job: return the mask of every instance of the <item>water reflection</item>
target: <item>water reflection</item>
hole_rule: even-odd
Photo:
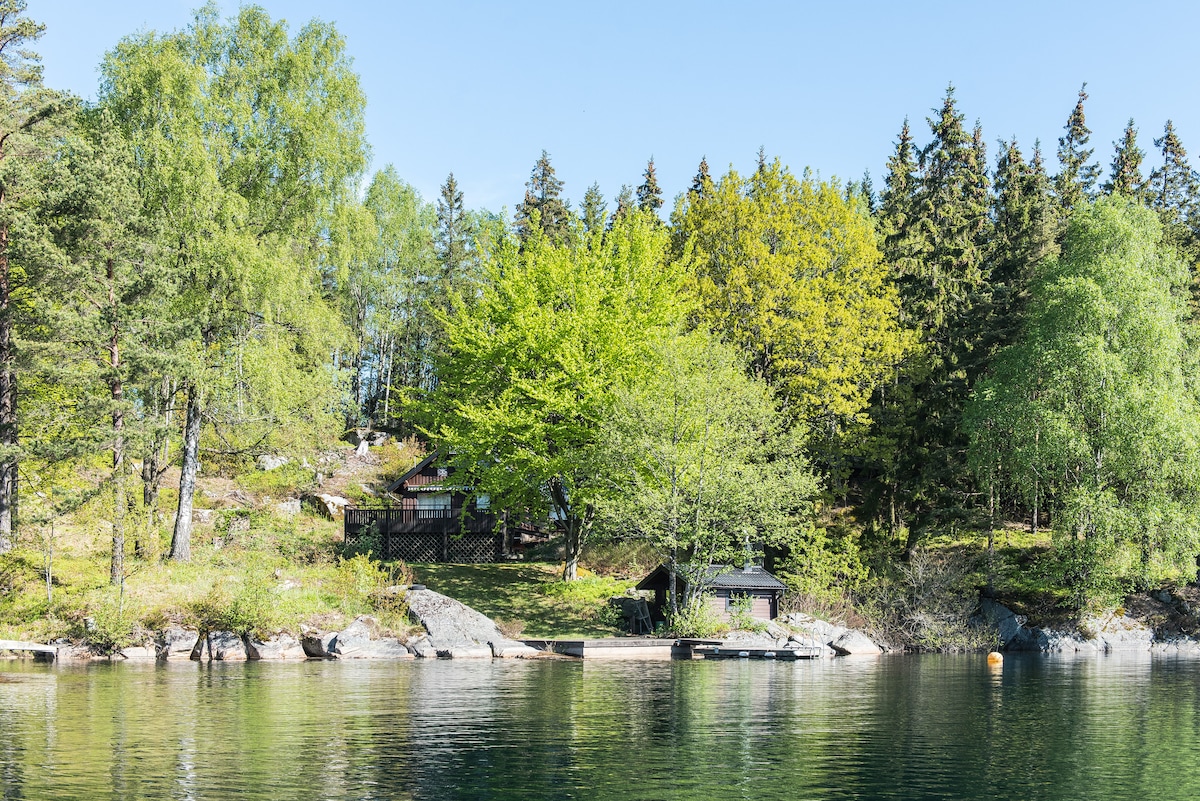
[[[0,663],[0,798],[115,798],[527,799],[862,798],[1051,799],[1185,797],[1200,792],[1200,663],[1135,656],[1082,659],[1008,657],[1000,670],[990,670],[982,657],[922,657],[804,662],[502,662],[105,665],[64,666]]]

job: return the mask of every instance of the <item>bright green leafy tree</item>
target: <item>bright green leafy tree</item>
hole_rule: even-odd
[[[425,416],[427,435],[446,450],[463,474],[470,477],[477,492],[489,494],[493,508],[545,518],[547,509],[563,530],[566,556],[563,579],[575,579],[581,547],[593,524],[602,474],[601,427],[608,414],[616,388],[645,369],[657,330],[678,324],[679,282],[664,267],[667,234],[646,214],[630,211],[609,233],[590,233],[587,248],[560,244],[542,230],[536,212],[530,219],[530,236],[522,245],[510,237],[501,243],[485,264],[486,280],[478,296],[456,296],[452,312],[445,317],[446,351],[438,358],[438,384],[430,392],[413,394],[413,409]]]
[[[1184,334],[1186,270],[1171,251],[1162,247],[1161,228],[1153,213],[1116,196],[1077,208],[1067,230],[1061,256],[1046,262],[1035,281],[1025,336],[999,354],[993,376],[979,383],[967,415],[972,465],[983,480],[1001,482],[1031,502],[1039,489],[1052,516],[1056,546],[1062,558],[1064,584],[1079,605],[1114,588],[1116,578],[1140,582],[1171,573],[1194,577],[1194,557],[1200,547],[1200,519],[1193,499],[1200,488],[1200,409],[1188,385]]]

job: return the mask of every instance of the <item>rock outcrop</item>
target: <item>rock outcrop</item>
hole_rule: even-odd
[[[397,638],[378,635],[375,620],[368,616],[360,616],[328,642],[327,652],[330,656],[340,659],[412,659],[414,655]]]
[[[411,589],[406,595],[410,617],[424,627],[427,633],[427,643],[413,646],[418,655],[426,655],[432,650],[438,657],[453,658],[519,658],[536,656],[539,652],[519,642],[505,637],[493,621],[481,613],[453,599],[427,589]]]
[[[827,656],[877,656],[890,650],[884,645],[876,642],[864,632],[819,619],[798,611],[783,618],[784,622],[796,630],[791,636],[792,640],[800,644],[807,645],[819,644],[825,647]]]

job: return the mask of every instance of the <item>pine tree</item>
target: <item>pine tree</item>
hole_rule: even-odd
[[[706,157],[702,157],[701,161],[698,167],[697,173],[688,192],[690,198],[702,198],[711,195],[712,187],[712,180],[707,162]]]
[[[878,214],[885,256],[898,270],[914,270],[914,266],[908,263],[913,257],[913,251],[921,249],[912,245],[912,238],[916,235],[914,209],[918,180],[917,154],[912,137],[908,120],[904,120],[893,155],[888,159],[884,190],[880,197],[880,206]]]
[[[437,225],[434,245],[437,258],[441,266],[443,283],[448,286],[462,271],[467,254],[467,244],[469,235],[467,221],[464,214],[463,196],[452,171],[441,189],[440,198],[437,203]]]
[[[1067,211],[1095,196],[1095,186],[1100,174],[1100,166],[1095,163],[1089,163],[1094,151],[1086,147],[1092,133],[1085,123],[1084,104],[1088,98],[1085,82],[1079,92],[1077,102],[1065,126],[1066,134],[1059,139],[1058,156],[1061,167],[1060,173],[1055,177],[1055,190],[1061,207]]]
[[[25,16],[26,0],[0,0],[0,554],[11,549],[16,526],[18,495],[18,377],[16,333],[18,308],[14,297],[20,293],[23,276],[40,249],[38,227],[30,224],[30,218],[46,189],[35,173],[42,156],[52,148],[51,130],[61,118],[62,99],[42,86],[42,71],[39,55],[24,48],[43,34],[45,27]]]
[[[532,231],[533,212],[538,212],[538,224],[542,232],[554,242],[565,242],[569,235],[570,225],[569,204],[561,198],[563,182],[557,178],[547,151],[543,150],[531,173],[524,201],[517,207],[515,223],[521,241],[527,241]]]
[[[1114,143],[1114,155],[1112,163],[1110,180],[1104,184],[1103,189],[1106,194],[1121,194],[1129,198],[1140,199],[1145,189],[1141,168],[1145,153],[1137,145],[1137,130],[1134,125],[1134,120],[1130,117],[1121,140]]]
[[[600,191],[598,183],[593,183],[585,192],[580,209],[582,222],[586,233],[590,235],[602,231],[604,228],[607,216],[607,205]]]
[[[637,189],[636,196],[639,209],[657,214],[663,203],[662,192],[657,181],[653,156],[651,157],[644,173],[644,181]]]

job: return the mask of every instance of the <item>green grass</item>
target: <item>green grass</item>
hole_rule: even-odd
[[[411,565],[416,581],[437,592],[455,599],[496,620],[507,635],[529,638],[588,638],[617,636],[622,633],[607,603],[609,597],[622,594],[637,581],[586,575],[576,582],[565,584],[560,580],[560,566],[547,563],[456,565],[426,563]]]

